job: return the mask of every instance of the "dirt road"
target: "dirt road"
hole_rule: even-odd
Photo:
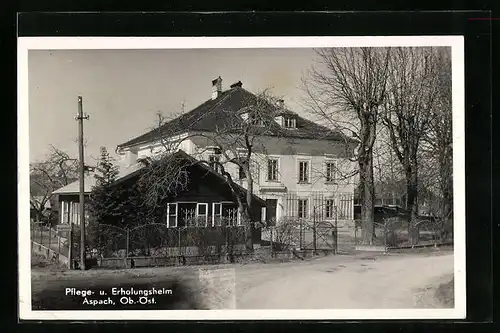
[[[437,301],[434,290],[441,284],[450,282],[453,275],[453,251],[437,251],[431,253],[378,255],[366,254],[328,256],[309,260],[284,263],[250,264],[207,266],[140,268],[124,270],[54,271],[46,269],[32,269],[32,284],[33,300],[39,303],[42,309],[71,309],[81,307],[81,297],[69,298],[62,295],[66,287],[104,289],[112,287],[133,286],[137,288],[166,287],[175,287],[175,297],[166,297],[163,304],[157,304],[158,309],[291,309],[418,308],[446,307]]]
[[[248,267],[239,267],[233,270],[220,270],[218,285],[219,294],[225,292],[226,296],[220,295],[219,299],[225,299],[224,305],[216,303],[217,297],[210,297],[212,301],[211,308],[263,309],[320,309],[363,308],[415,308],[444,307],[436,303],[428,289],[437,287],[441,283],[446,283],[453,273],[453,254],[427,256],[417,255],[404,255],[381,257],[358,256],[354,257],[331,256],[299,264],[285,264],[276,266]],[[231,297],[234,292],[236,297]]]

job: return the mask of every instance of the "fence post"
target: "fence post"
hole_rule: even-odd
[[[436,249],[437,245],[437,235],[438,237],[437,225],[434,221],[433,223],[434,235],[433,239],[434,237],[434,246]]]
[[[316,223],[316,205],[313,209],[313,255],[316,255],[317,253],[317,246]]]
[[[384,220],[384,252],[387,252],[388,248],[387,250],[387,239],[388,235],[387,237],[388,232],[387,231],[387,220]]]
[[[270,232],[270,239],[271,253],[271,257],[274,257],[273,242],[273,230],[272,225],[270,228],[269,226]]]
[[[303,228],[302,224],[302,220],[303,219],[299,218],[299,249],[302,250],[302,232],[303,234],[302,226]]]
[[[72,251],[73,245],[73,226],[71,222],[70,224],[70,230],[67,232],[68,236],[68,268],[71,269],[73,268],[73,255]]]
[[[56,235],[58,242],[58,253],[59,255],[61,251],[60,250],[60,246],[61,240],[60,235],[59,237],[56,233]]]
[[[51,246],[50,248],[51,242],[51,234],[52,236],[51,232],[52,228],[50,226],[49,228],[49,234],[48,247],[50,250]]]
[[[354,244],[356,247],[357,243],[357,228],[358,230],[357,224],[357,220],[354,220]]]
[[[334,254],[337,255],[338,253],[338,211],[336,205],[335,208],[335,217],[334,226],[335,240],[334,238],[335,243]]]
[[[181,255],[181,233],[180,229],[181,230],[180,226],[177,226],[178,232],[178,256],[180,259]]]

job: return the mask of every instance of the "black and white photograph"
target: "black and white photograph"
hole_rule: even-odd
[[[461,36],[378,37],[282,37],[20,38],[18,61],[19,279],[20,319],[106,319],[110,320],[249,319],[465,319],[464,50]]]

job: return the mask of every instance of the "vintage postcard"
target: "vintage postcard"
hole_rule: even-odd
[[[465,250],[464,43],[462,36],[353,37],[65,38],[31,37],[18,39],[19,300],[20,320],[81,320],[396,319],[457,319],[466,317]]]

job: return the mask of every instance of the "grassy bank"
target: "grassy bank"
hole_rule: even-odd
[[[440,284],[436,290],[435,295],[436,299],[445,306],[448,307],[453,307],[454,305],[454,278],[453,278],[448,282]]]

